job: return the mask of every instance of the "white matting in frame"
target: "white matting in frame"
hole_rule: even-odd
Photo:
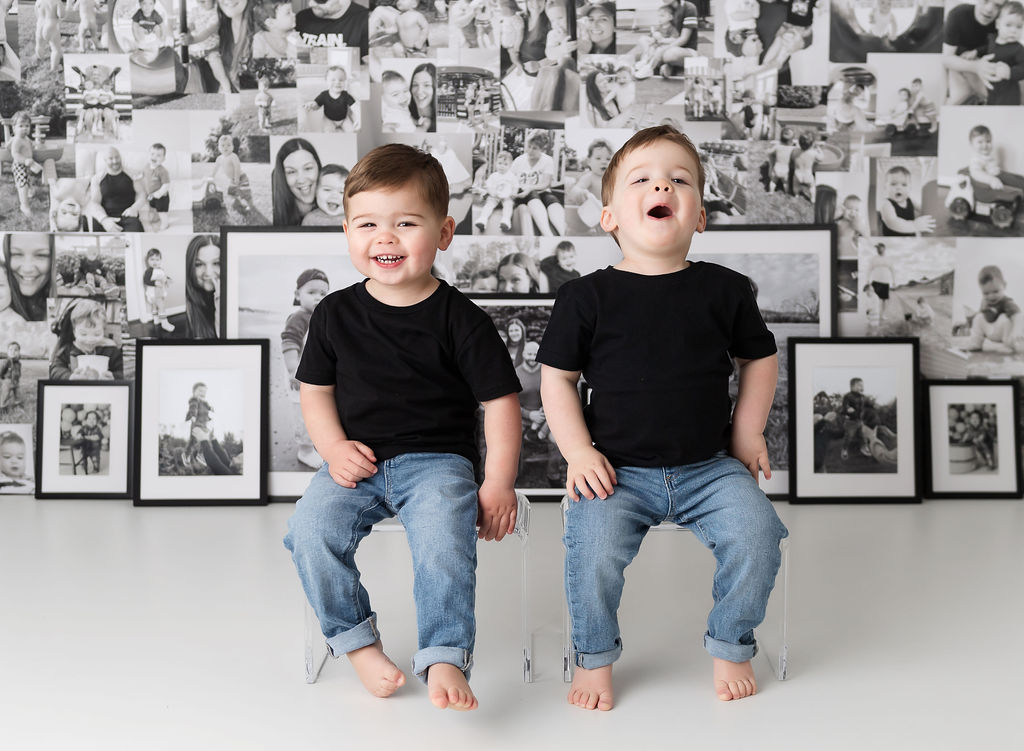
[[[1015,382],[1001,381],[983,383],[969,382],[927,383],[930,462],[927,468],[930,476],[926,486],[929,497],[961,497],[968,498],[991,497],[1021,497],[1020,448],[1017,439],[1017,399],[1019,392]],[[994,458],[997,472],[971,471],[959,473],[951,471],[954,463],[951,453],[949,408],[955,405],[991,405],[997,414]]]
[[[36,494],[37,498],[54,498],[58,497],[79,498],[89,497],[126,498],[132,493],[130,484],[133,394],[131,382],[102,383],[62,382],[45,382],[40,384],[41,406],[38,422],[39,460]],[[61,471],[61,454],[64,447],[61,442],[61,426],[63,409],[70,404],[91,405],[109,405],[108,440],[108,465],[103,473],[67,473]]]
[[[260,504],[266,502],[265,472],[266,380],[267,342],[263,340],[213,340],[194,342],[189,340],[151,341],[139,340],[137,354],[137,452],[134,502],[138,505],[175,505]],[[173,379],[175,371],[185,372],[190,386],[194,371],[208,373],[221,372],[234,378],[229,399],[244,406],[233,411],[240,417],[241,428],[233,427],[243,446],[243,460],[240,474],[206,475],[162,475],[160,465],[161,416],[169,407],[164,390]],[[174,414],[185,415],[189,405],[186,398],[176,400],[170,408]],[[209,397],[216,406],[216,399],[224,399],[226,389],[220,389]],[[214,420],[219,419],[214,405]]]
[[[339,228],[321,228],[303,230],[266,228],[222,228],[221,244],[228,272],[222,279],[223,289],[222,302],[224,332],[228,338],[266,336],[270,339],[268,386],[270,397],[270,455],[268,467],[268,495],[273,499],[295,500],[304,493],[316,470],[302,466],[282,470],[274,468],[283,463],[277,453],[275,441],[279,441],[300,418],[288,414],[298,409],[287,386],[291,376],[286,370],[281,352],[281,332],[289,314],[298,309],[292,302],[298,275],[307,268],[317,268],[326,274],[332,292],[362,281],[364,276],[355,269],[350,260],[346,238]]]
[[[917,454],[916,392],[918,374],[917,339],[838,340],[813,341],[791,340],[790,345],[795,347],[791,369],[794,374],[789,385],[793,419],[791,455],[796,477],[791,477],[791,501],[871,501],[910,502],[919,500]],[[869,372],[886,375],[886,389],[896,401],[897,446],[896,451],[896,471],[872,474],[860,472],[814,472],[814,396],[822,387],[815,375],[818,370],[833,370],[859,374]]]
[[[828,337],[836,332],[837,312],[835,302],[835,225],[755,225],[714,226],[695,238],[688,255],[688,260],[714,262],[746,275],[758,285],[757,302],[768,327],[776,338],[780,376],[786,373],[787,340],[791,337]],[[774,409],[782,414],[770,417],[766,429],[772,473],[771,478],[759,477],[759,484],[764,492],[776,500],[789,494],[789,467],[782,463],[787,459],[788,419],[786,381],[780,378]],[[811,315],[815,305],[817,315]]]

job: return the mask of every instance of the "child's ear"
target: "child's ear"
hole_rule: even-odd
[[[450,216],[446,216],[442,225],[438,245],[438,250],[444,251],[449,247],[454,237],[455,223],[454,218]]]
[[[611,211],[610,207],[606,206],[602,206],[600,221],[601,228],[606,232],[613,232],[618,226]]]
[[[705,230],[707,223],[707,216],[706,211],[703,205],[701,205],[700,213],[696,227],[696,232],[701,233]]]

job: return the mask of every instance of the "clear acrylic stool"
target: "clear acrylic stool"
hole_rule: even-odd
[[[765,656],[776,678],[780,681],[786,680],[788,673],[788,638],[787,629],[788,601],[789,537],[780,541],[781,561],[774,588],[767,606],[765,619],[756,631],[758,651]],[[567,602],[563,592],[562,603],[563,611],[562,626],[563,648],[563,682],[571,682],[575,659],[571,636],[571,620]],[[650,528],[650,532],[689,532],[689,530],[668,522]],[[564,540],[565,522],[569,498],[564,496],[561,505],[561,514]]]
[[[532,668],[533,635],[530,629],[529,610],[529,580],[528,576],[530,504],[525,495],[517,492],[518,508],[514,534],[520,539],[521,553],[521,623],[523,682],[533,682]],[[316,682],[330,653],[314,611],[307,601],[305,605],[305,678],[307,683],[311,684]],[[396,517],[379,523],[374,526],[371,534],[381,532],[405,532],[404,527]]]

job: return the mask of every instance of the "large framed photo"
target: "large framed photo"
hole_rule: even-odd
[[[765,431],[772,477],[760,479],[761,488],[772,498],[784,498],[789,489],[788,392],[786,344],[791,337],[826,337],[836,334],[837,311],[836,296],[836,234],[834,225],[727,225],[715,226],[696,239],[688,258],[716,263],[746,275],[752,282],[761,314],[776,340],[779,360],[779,379]],[[730,389],[735,400],[738,384],[734,376]]]
[[[222,278],[222,297],[223,328],[228,338],[267,338],[269,342],[269,441],[268,492],[271,500],[294,501],[302,495],[322,461],[306,431],[300,408],[298,384],[293,377],[303,350],[311,314],[320,299],[332,292],[362,281],[364,277],[352,265],[345,236],[339,228],[277,228],[223,227],[221,237],[225,268],[229,271]]]
[[[38,383],[36,478],[36,499],[55,499],[127,498],[131,496],[133,385],[131,381],[91,382],[44,380]]]
[[[1020,498],[1024,495],[1021,454],[1018,440],[1020,385],[1016,380],[978,380],[946,381],[929,380],[924,382],[924,415],[926,426],[925,496],[929,498]]]
[[[919,370],[919,340],[915,338],[867,339],[789,338],[788,346],[790,461],[790,502],[912,502],[920,500],[916,420]]]
[[[234,341],[138,340],[136,352],[136,452],[133,499],[136,505],[226,505],[267,503],[266,481],[268,424],[267,383],[269,345],[267,339],[243,339]]]

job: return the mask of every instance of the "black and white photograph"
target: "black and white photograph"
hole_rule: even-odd
[[[135,202],[145,232],[189,233],[193,231],[193,198],[192,149],[190,139],[191,118],[189,112],[143,109],[135,112],[133,116],[135,127],[133,139],[120,149],[125,171],[135,180],[137,189],[141,189],[145,200]]]
[[[133,132],[131,68],[128,55],[116,55],[105,53],[69,54],[64,57],[65,112],[69,124],[67,129],[68,139],[77,143],[110,143],[130,140]]]
[[[221,342],[196,342],[187,340],[137,341],[136,360],[136,407],[134,500],[136,505],[229,505],[266,503],[266,469],[268,426],[267,376],[268,346],[267,339],[239,339]],[[143,425],[156,426],[156,430],[142,430]]]
[[[939,133],[938,165],[934,204],[929,212],[935,217],[937,234],[1001,237],[1020,237],[1024,232],[1024,220],[1021,209],[1024,202],[1024,149],[1015,135],[1024,130],[1024,108],[1018,107],[944,107],[941,111],[943,125]]]
[[[746,65],[777,69],[780,84],[819,85],[826,83],[824,79],[828,61],[828,11],[813,0],[790,3],[773,3],[754,0],[729,0],[714,3],[714,56],[743,61]]]
[[[0,424],[0,494],[21,494],[32,495],[35,491],[35,466],[33,450],[33,424],[12,424]]]
[[[523,389],[519,394],[523,425],[523,440],[516,486],[532,494],[560,496],[564,493],[566,466],[548,426],[540,396],[540,364],[536,359],[542,337],[550,317],[551,299],[512,304],[502,301],[478,301],[484,311],[489,314],[508,350]],[[479,430],[478,446],[484,456],[483,430]],[[482,410],[478,414],[482,428]]]
[[[445,281],[472,297],[553,296],[564,282],[620,262],[623,254],[609,237],[593,238],[573,237],[569,238],[506,236],[456,236],[446,252],[434,262]]]
[[[202,232],[216,232],[223,224],[269,224],[272,214],[270,152],[270,137],[264,134],[242,133],[234,119],[222,111],[191,111],[190,132],[192,151],[192,209],[194,230]]]
[[[449,30],[456,19],[472,31],[476,32],[476,8],[470,8],[468,3],[451,3],[451,8],[422,0],[373,0],[368,22],[369,52],[368,65],[372,72],[376,62],[383,58],[422,58],[431,55],[432,51],[439,47],[466,45],[470,40],[457,36]],[[485,18],[491,28],[496,28],[499,20],[483,14],[493,13],[489,7],[481,12],[481,26]],[[472,46],[495,46],[493,38],[481,40],[486,44]]]
[[[502,175],[502,182],[506,181],[505,175],[515,179],[517,187],[513,197],[512,229],[515,234],[551,236],[566,234],[566,218],[564,205],[566,160],[563,147],[564,135],[563,130],[511,126],[502,128],[496,140],[490,143],[493,153],[493,166],[483,171],[482,190],[476,200],[482,211],[493,199],[488,183],[495,174]],[[499,208],[492,212],[487,223],[477,222],[481,214],[475,211],[474,232],[482,234],[506,234],[501,225],[505,218],[504,207],[500,202]],[[481,186],[481,169],[477,168],[473,186]],[[507,162],[507,172],[499,172]],[[479,228],[484,223],[484,232]]]
[[[875,53],[938,53],[942,51],[943,35],[943,0],[928,0],[908,2],[904,0],[831,0],[831,22],[829,46],[829,58],[836,63],[864,62],[868,54]]]
[[[1017,301],[1022,299],[1024,287],[1024,266],[1019,255],[1019,241],[989,238],[957,238],[953,287],[952,324],[952,348],[967,361],[967,376],[999,378],[1024,375],[1024,313]]]
[[[879,126],[876,122],[877,112],[878,69],[863,65],[853,65],[843,66],[833,65],[830,72],[828,92],[826,98],[826,132],[831,133],[847,133],[873,135]]]
[[[914,338],[850,339],[791,338],[788,343],[790,439],[790,502],[919,502],[917,451],[918,436],[917,421],[918,340]]]
[[[19,54],[19,39],[18,20],[19,16],[11,10],[16,11],[14,0],[4,0],[0,5],[0,49],[0,82],[16,82],[21,80],[21,64]]]
[[[867,172],[818,171],[815,175],[815,198],[814,213],[816,222],[834,223],[837,231],[837,254],[839,258],[856,258],[860,241],[871,234],[869,223],[870,212],[868,203],[870,176]],[[784,183],[785,178],[778,169],[774,178]]]
[[[923,185],[935,182],[935,159],[930,157],[891,157],[875,159],[873,176],[874,211],[870,213],[869,222],[874,235],[916,237],[933,234],[937,220],[923,209]]]
[[[946,73],[947,95],[944,103],[951,105],[1008,105],[1021,103],[1020,75],[1010,68],[1020,63],[1020,46],[1021,12],[1011,4],[1009,8],[1003,8],[1004,3],[979,1],[946,0],[942,54],[942,63]]]
[[[309,134],[303,137],[270,136],[271,169],[268,184],[273,204],[272,225],[279,227],[288,227],[333,224],[340,225],[344,210],[338,197],[349,171],[358,158],[355,134],[335,133],[331,134]]]
[[[880,336],[884,337],[915,336],[921,341],[921,370],[929,377],[954,377],[963,373],[963,359],[949,352],[952,345],[951,326],[956,314],[954,303],[954,277],[957,255],[955,242],[952,238],[866,237],[860,241],[856,275],[857,316],[843,319],[842,332],[846,335]]]
[[[725,101],[721,104],[727,120],[724,138],[761,140],[772,139],[776,132],[775,121],[775,110],[777,102],[777,71],[773,69],[751,73],[745,72],[739,65],[734,64],[725,66],[726,74]],[[717,84],[713,84],[712,89],[713,95]]]
[[[939,55],[930,54],[870,54],[867,62],[869,69],[890,71],[907,71],[902,75],[882,76],[878,82],[876,124],[882,127],[885,140],[891,143],[893,156],[935,156],[937,152],[940,108],[943,101],[945,78]]]
[[[772,226],[715,228],[697,238],[687,258],[692,262],[706,261],[719,264],[745,275],[750,279],[762,317],[775,338],[778,349],[779,367],[778,380],[765,431],[772,477],[760,479],[761,487],[772,497],[784,496],[788,490],[789,458],[787,341],[792,337],[822,337],[836,334],[836,286],[832,271],[835,248],[834,230],[830,227],[812,226],[801,228]],[[730,381],[730,393],[734,400],[738,392],[737,374]],[[739,247],[751,249],[743,252],[734,251]]]
[[[572,129],[565,131],[566,164],[565,179],[565,193],[566,233],[575,236],[604,236],[604,232],[600,227],[600,217],[602,205],[601,188],[604,172],[613,155],[632,134],[628,129]]]
[[[347,50],[327,50],[328,64],[303,66],[303,74],[297,77],[294,96],[286,97],[266,90],[263,97],[264,86],[256,96],[258,125],[265,130],[277,134],[290,132],[281,128],[281,121],[294,120],[291,133],[319,133],[358,132],[361,128],[361,106],[357,94],[353,89],[354,79],[352,57]]]
[[[506,108],[504,88],[498,72],[498,60],[493,50],[460,50],[457,57],[461,60],[468,58],[475,64],[453,64],[439,58],[437,62],[436,81],[436,128],[438,132],[471,133],[494,132],[499,126],[500,112]],[[380,98],[381,120],[382,124],[387,105],[406,100],[399,92],[399,81],[393,79],[390,84],[382,81]]]
[[[554,111],[575,114],[578,109],[580,81],[576,59],[584,40],[578,37],[578,30],[587,27],[587,22],[577,22],[577,10],[570,0],[562,0],[546,3],[541,0],[528,0],[524,3],[504,0],[492,4],[493,23],[490,29],[477,21],[476,46],[498,52],[505,109],[520,111]],[[451,43],[454,48],[465,38],[473,38],[467,19],[472,16],[473,2],[453,2]],[[602,28],[614,33],[610,23],[601,22]]]
[[[303,349],[312,311],[320,300],[329,293],[361,282],[363,277],[350,262],[344,234],[339,230],[274,231],[268,229],[253,231],[238,228],[224,230],[223,239],[229,272],[224,281],[222,298],[225,315],[225,329],[228,337],[265,338],[269,340],[269,400],[270,404],[268,490],[270,497],[292,500],[301,495],[311,475],[322,463],[305,428],[299,403],[299,385],[294,377]]]
[[[1024,493],[1021,478],[1021,454],[1018,447],[1020,384],[1018,380],[925,381],[924,386],[926,402],[924,412],[928,426],[926,443],[927,451],[925,493],[927,498],[1021,498]]]
[[[130,477],[132,438],[133,384],[129,381],[89,384],[52,381],[41,381],[38,387],[40,408],[37,429],[39,449],[36,458],[37,498],[129,498],[131,493]]]
[[[610,128],[635,130],[665,122],[679,124],[688,120],[724,120],[724,71],[718,59],[690,57],[683,62],[677,77],[667,80],[659,76],[638,79],[627,58],[608,55],[591,55],[581,58],[579,66],[580,85],[579,123],[582,128]],[[715,80],[719,84],[716,90],[712,90]]]

